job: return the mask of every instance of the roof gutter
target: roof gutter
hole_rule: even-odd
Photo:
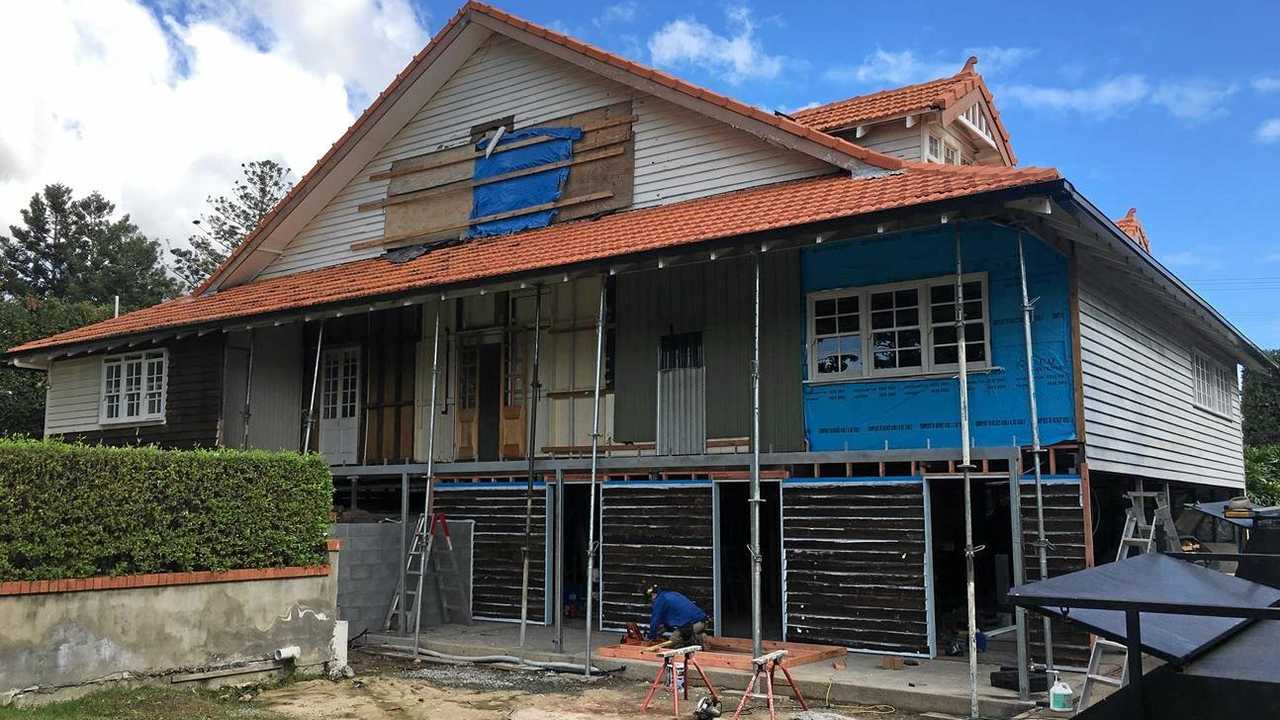
[[[1096,207],[1068,181],[1063,180],[1063,187],[1073,205],[1081,209],[1087,217],[1128,250],[1163,280],[1182,293],[1217,322],[1230,334],[1234,336],[1249,356],[1262,367],[1280,371],[1280,365],[1229,321],[1216,309],[1158,261],[1152,254],[1142,248],[1110,218]]]

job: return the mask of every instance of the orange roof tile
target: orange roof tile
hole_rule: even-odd
[[[1136,242],[1145,250],[1150,252],[1150,241],[1143,224],[1136,214],[1136,208],[1130,208],[1124,217],[1114,220],[1116,225]]]
[[[904,167],[900,159],[865,148],[786,117],[782,117],[682,80],[674,76],[639,64],[566,35],[530,22],[475,0],[469,0],[392,81],[389,85],[272,210],[246,237],[217,270],[195,290],[198,294],[212,288],[219,277],[243,255],[255,247],[258,240],[280,215],[292,209],[324,176],[323,169],[357,141],[357,134],[388,107],[393,95],[428,65],[428,57],[458,25],[469,18],[471,13],[479,13],[587,56],[592,59],[630,73],[641,79],[652,81],[695,98],[721,106],[739,115],[765,123],[798,137],[879,168],[894,169]]]
[[[798,111],[792,114],[798,122],[824,132],[831,132],[879,120],[886,120],[928,110],[941,110],[978,88],[987,101],[998,133],[1012,161],[1016,161],[1007,132],[993,103],[993,98],[981,76],[974,68],[977,60],[971,57],[962,70],[955,75],[926,82],[854,97]]]
[[[1055,169],[927,165],[910,162],[905,169],[875,177],[852,178],[843,174],[775,184],[657,207],[617,213],[595,220],[579,220],[515,234],[481,239],[433,251],[400,265],[378,257],[249,283],[206,295],[190,295],[92,325],[22,344],[8,352],[22,353],[166,329],[203,324],[465,283],[643,252],[955,198],[1061,178]]]

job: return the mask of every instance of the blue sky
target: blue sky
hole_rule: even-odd
[[[1261,345],[1280,348],[1280,247],[1269,211],[1280,202],[1276,172],[1280,155],[1280,3],[1078,3],[1070,4],[802,3],[759,0],[594,3],[499,0],[501,8],[765,108],[787,110],[955,73],[969,54],[978,54],[1022,165],[1056,166],[1090,199],[1115,218],[1136,205],[1158,256]],[[181,246],[208,195],[226,192],[245,161],[270,156],[304,172],[456,10],[459,3],[428,0],[103,0],[44,0],[38,3],[0,3],[0,67],[40,67],[40,73],[0,73],[0,96],[26,112],[0,114],[0,228],[17,220],[17,209],[45,182],[67,182],[80,191],[101,190],[151,235]]]

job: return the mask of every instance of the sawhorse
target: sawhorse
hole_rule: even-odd
[[[691,665],[697,672],[715,702],[719,703],[719,698],[712,683],[694,657],[696,652],[703,648],[699,645],[691,645],[686,647],[656,651],[663,661],[647,693],[641,708],[641,712],[646,712],[653,698],[664,683],[664,675],[670,679],[670,691],[673,702],[673,717],[680,718],[679,704],[682,685],[684,699],[688,700],[688,669]],[[677,656],[683,656],[683,665],[678,671],[674,661]]]
[[[766,676],[766,694],[770,720],[776,720],[773,689],[775,671],[781,670],[797,701],[805,712],[809,709],[803,696],[786,667],[782,664],[782,660],[789,652],[785,650],[778,650],[753,659],[753,673],[735,713],[733,719],[738,720],[752,695],[753,690],[762,674]]]

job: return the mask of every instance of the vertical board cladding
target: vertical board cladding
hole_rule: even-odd
[[[470,142],[470,128],[513,114],[517,129],[634,99],[634,194],[631,207],[647,207],[769,183],[829,173],[832,167],[814,158],[773,146],[745,132],[649,96],[496,34],[482,45],[375,157],[306,225],[259,277],[272,277],[379,255],[381,248],[351,249],[351,244],[383,238],[387,216],[382,209],[360,212],[357,206],[386,198],[388,180],[370,180],[371,175],[389,170],[395,161]]]
[[[1244,481],[1243,440],[1238,393],[1232,392],[1229,413],[1215,413],[1196,404],[1192,356],[1195,352],[1228,370],[1234,384],[1236,361],[1221,351],[1216,341],[1208,341],[1133,301],[1128,291],[1082,274],[1079,286],[1080,348],[1085,419],[1086,455],[1090,469],[1167,480],[1242,488]]]
[[[918,480],[903,483],[876,481],[817,483],[812,481],[784,483],[782,508],[785,575],[786,640],[790,641],[828,644],[863,650],[918,654],[929,654],[925,564],[926,543],[923,483]]]
[[[602,493],[602,559],[601,620],[605,629],[623,629],[631,621],[647,628],[651,605],[642,591],[650,584],[679,591],[709,613],[713,607],[714,575],[712,512],[712,484],[708,482],[692,485],[606,483]]]
[[[1054,481],[1042,483],[1046,541],[1050,544],[1048,550],[1048,576],[1053,577],[1085,569],[1084,513],[1081,505],[1080,486],[1078,481]],[[1035,485],[1024,480],[1020,486],[1024,563],[1027,582],[1039,581],[1038,532]],[[1063,621],[1053,620],[1052,627],[1055,664],[1082,668],[1087,664],[1090,650],[1088,634]],[[1038,616],[1028,615],[1028,633],[1029,651],[1033,662],[1044,662],[1043,624]]]
[[[366,345],[365,423],[364,461],[368,463],[381,462],[409,462],[414,455],[416,354],[422,327],[421,306],[416,306],[371,314]]]
[[[705,391],[706,433],[708,438],[748,437],[751,430],[751,366],[754,274],[751,258],[732,258],[708,263],[618,276],[615,438],[621,441],[646,442],[655,440],[658,357],[659,341],[666,335],[701,331],[706,372]],[[771,253],[761,258],[761,381],[762,449],[779,451],[802,450],[804,445],[801,354],[804,310],[797,253]]]
[[[851,289],[940,278],[954,278],[956,232],[960,235],[965,274],[985,274],[991,369],[969,373],[969,395],[974,445],[996,447],[1030,443],[1021,288],[1015,231],[983,222],[948,224],[938,228],[831,243],[803,250],[804,293]],[[809,450],[959,447],[958,388],[953,371],[897,378],[869,376],[851,381],[809,381],[804,390],[804,409]],[[1029,291],[1037,300],[1032,327],[1040,432],[1044,445],[1076,439],[1072,347],[1069,317],[1069,277],[1066,259],[1051,246],[1024,232]],[[934,341],[927,330],[919,335],[926,358]],[[868,312],[864,311],[863,328],[869,327]]]
[[[448,520],[474,520],[472,570],[472,614],[475,619],[500,620],[519,620],[521,612],[523,554],[526,508],[526,488],[522,482],[439,485],[434,495],[435,511],[444,512]],[[531,622],[542,623],[546,622],[546,487],[540,482],[534,485],[530,558],[528,616]]]
[[[185,449],[214,447],[218,444],[222,406],[223,334],[215,333],[202,337],[165,344],[169,354],[166,385],[165,422],[132,425],[97,426],[93,429],[62,434],[65,439],[112,445],[153,444],[166,448]]]

